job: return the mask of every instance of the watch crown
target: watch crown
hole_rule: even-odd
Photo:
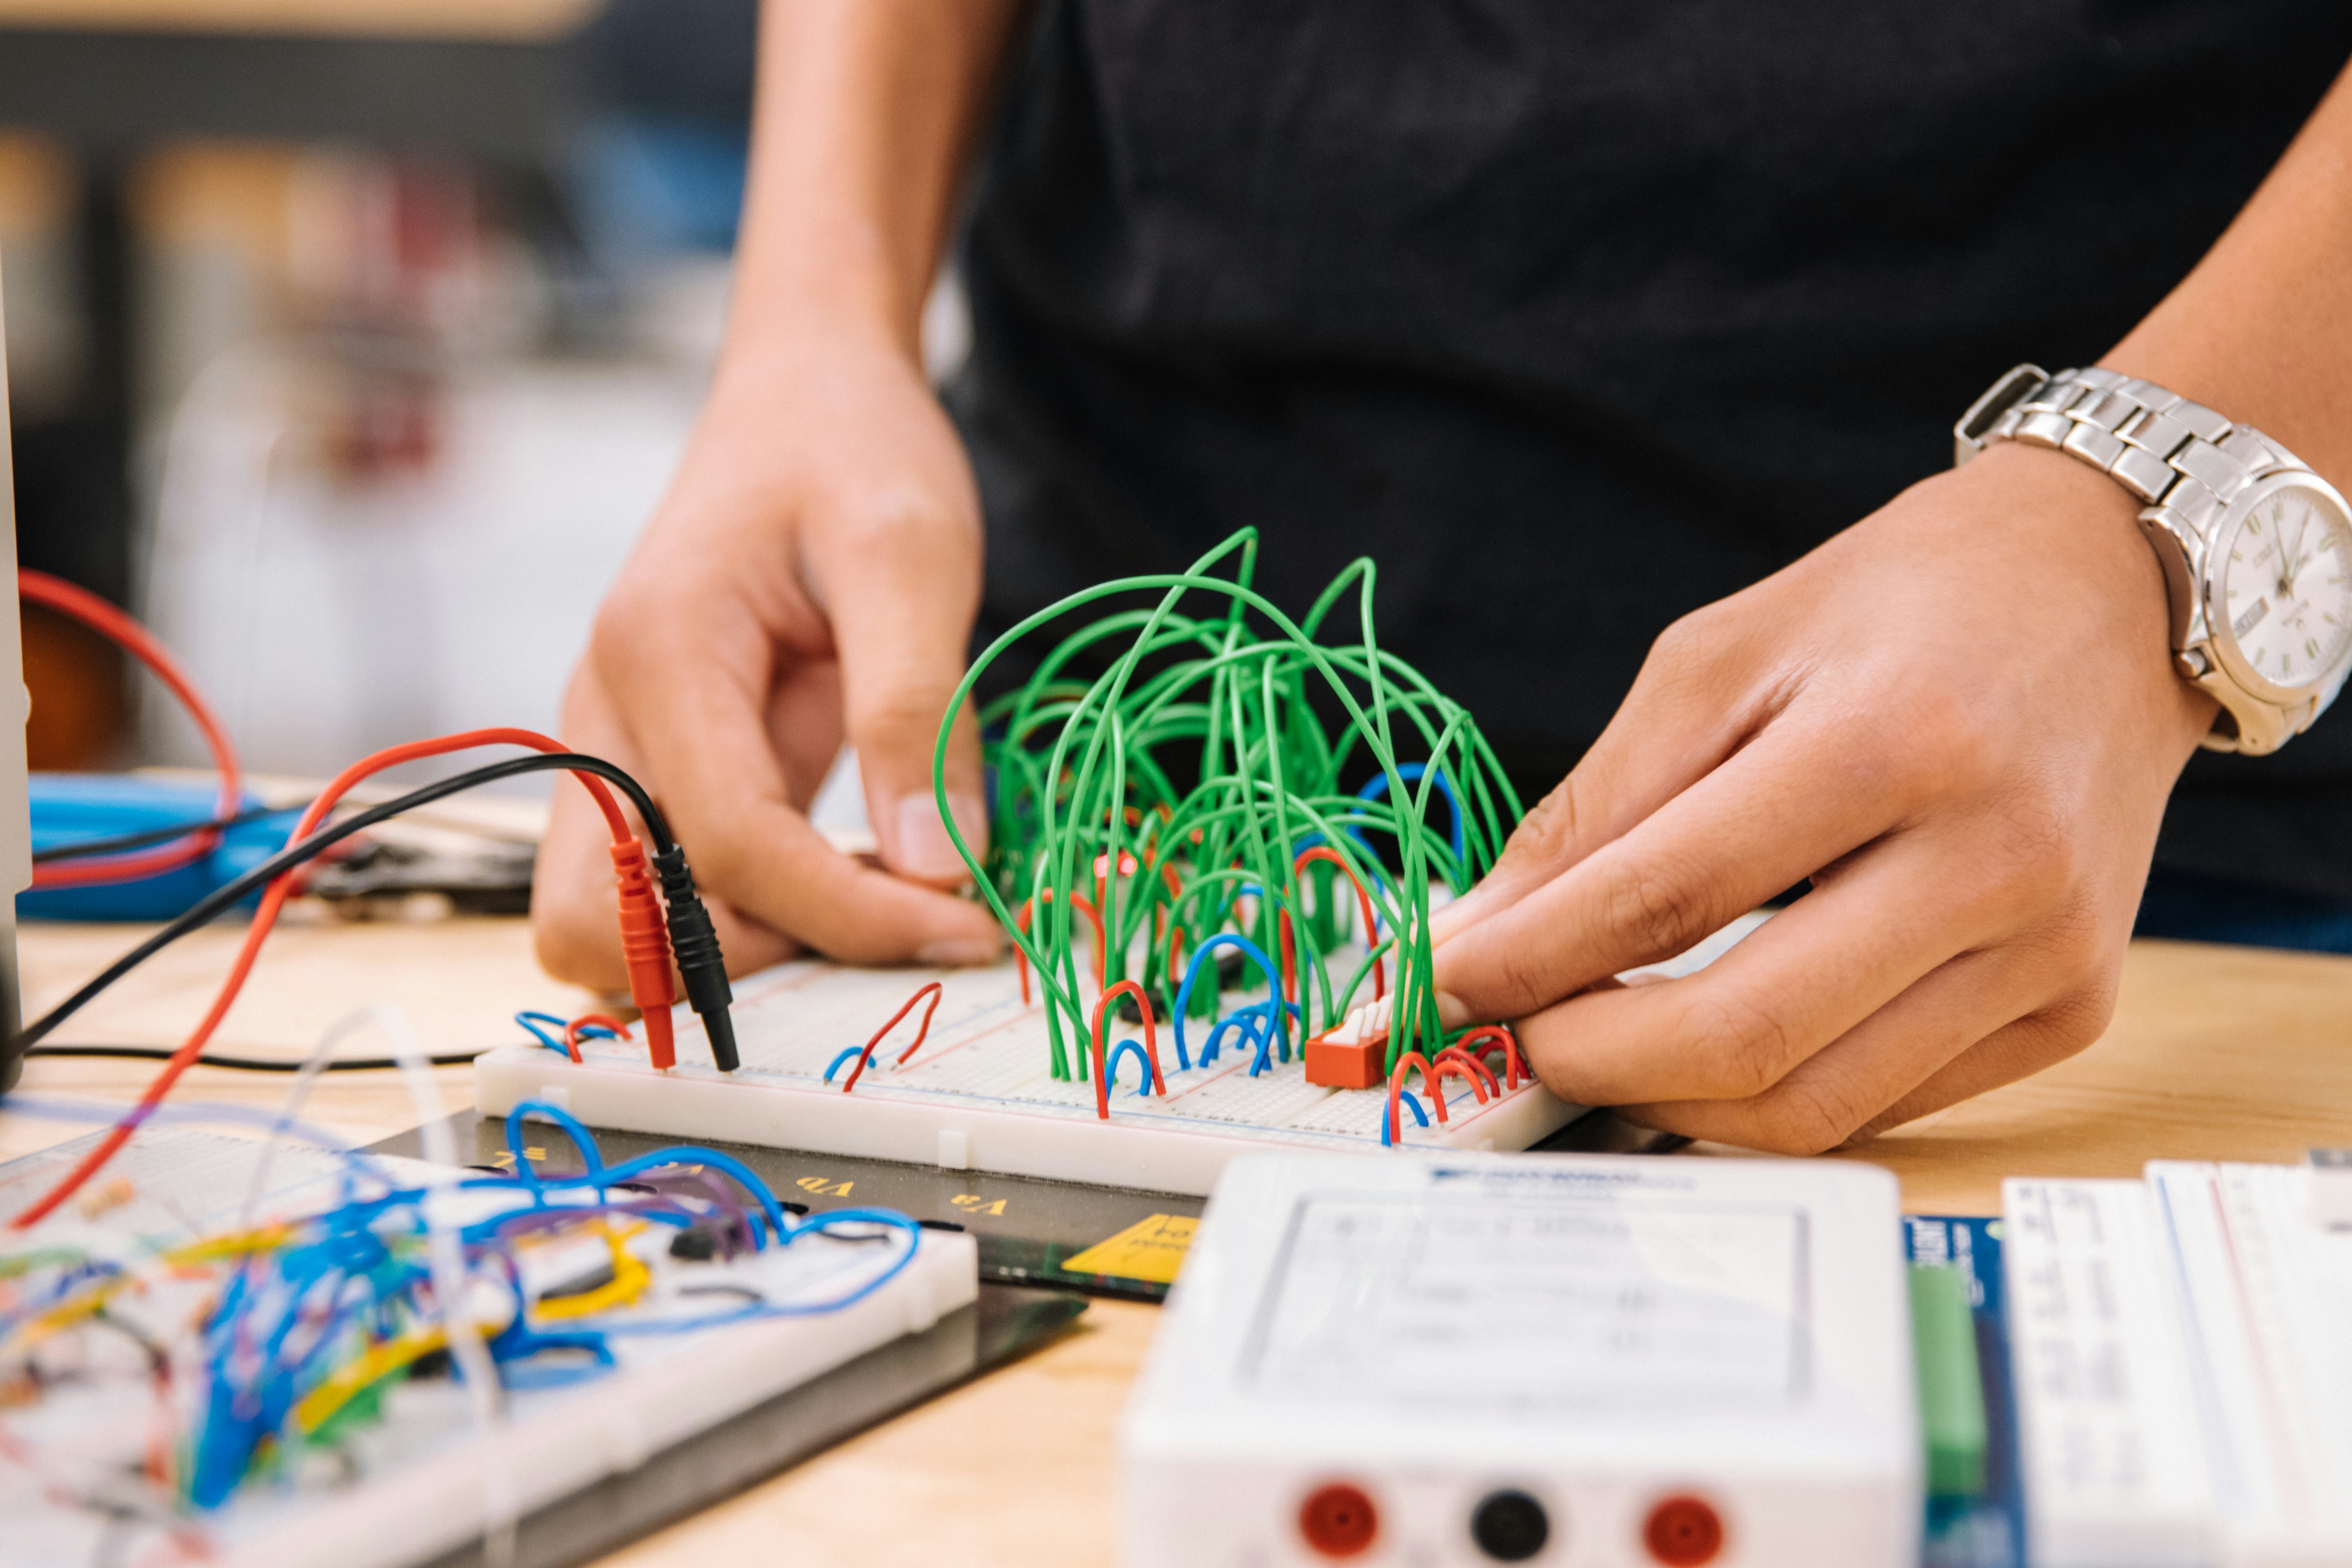
[[[2189,649],[2176,653],[2175,658],[2176,668],[2184,678],[2192,680],[2200,679],[2209,672],[2210,666],[2205,655],[2199,649]]]

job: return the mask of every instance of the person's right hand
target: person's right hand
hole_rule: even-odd
[[[717,922],[730,973],[742,973],[808,950],[856,963],[976,964],[997,954],[1003,938],[988,910],[946,891],[968,879],[933,802],[932,758],[940,721],[961,678],[981,586],[982,541],[976,490],[962,447],[916,365],[887,338],[844,330],[797,338],[790,352],[723,365],[672,490],[604,603],[564,701],[564,742],[628,769],[651,791],[684,847]],[[532,919],[541,963],[556,977],[606,990],[625,986],[604,826],[582,790],[559,788],[535,874]],[[803,815],[845,739],[857,752],[881,866],[835,852]],[[967,707],[949,747],[945,782],[959,829],[977,854],[986,834],[975,720]]]

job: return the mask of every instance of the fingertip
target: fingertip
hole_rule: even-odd
[[[727,973],[732,978],[740,978],[801,956],[803,946],[786,935],[734,911],[720,900],[707,897],[705,902],[719,939]]]
[[[873,964],[913,963],[935,967],[969,967],[992,963],[1002,954],[1004,939],[1000,926],[988,908],[882,868],[860,865],[846,880],[835,905],[829,931],[808,932],[811,944],[837,962]]]
[[[917,949],[914,956],[917,963],[927,967],[960,968],[982,966],[993,963],[1003,951],[1001,937],[940,936],[926,942]]]
[[[921,944],[918,953],[922,962],[935,962],[949,966],[967,966],[992,963],[1003,955],[1007,940],[1004,929],[986,905],[936,893],[928,893],[925,898],[940,919]],[[934,953],[936,957],[921,957],[922,952]]]
[[[577,904],[560,904],[535,898],[530,918],[534,954],[541,969],[553,979],[592,990],[605,991],[626,986],[627,977],[616,923],[609,919],[599,923]]]
[[[974,864],[966,862],[940,812],[935,796],[928,792],[903,795],[891,810],[890,829],[885,842],[885,860],[892,870],[908,879],[942,888],[957,887],[976,876]],[[948,795],[956,830],[976,863],[986,855],[985,809],[976,795],[957,792]]]
[[[1482,883],[1433,913],[1430,921],[1432,947],[1441,947],[1449,940],[1477,922],[1494,900],[1494,895],[1488,884]]]
[[[983,902],[958,898],[950,900],[957,918],[956,930],[947,933],[951,939],[967,943],[972,963],[984,964],[998,962],[1005,956],[1011,944],[1006,926],[999,921],[994,910]]]

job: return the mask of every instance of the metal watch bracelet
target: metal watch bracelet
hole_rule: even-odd
[[[2144,529],[2168,535],[2172,547],[2157,551],[2166,574],[2175,663],[2181,677],[2223,697],[2224,711],[2205,743],[2214,749],[2266,751],[2308,726],[2336,691],[2334,686],[2284,707],[2246,691],[2210,659],[2202,588],[2212,534],[2233,501],[2258,481],[2279,473],[2312,474],[2307,465],[2259,431],[2149,382],[2100,368],[2069,369],[2053,375],[2030,363],[2017,366],[1988,390],[1954,427],[1956,465],[1962,463],[2003,439],[2060,450],[2107,474],[2147,504],[2138,515]],[[2271,716],[2248,731],[2247,700],[2260,704]]]
[[[2014,369],[1982,397],[1955,428],[1955,465],[1964,463],[1991,443],[2007,439],[2063,450],[2107,474],[2161,514],[2143,520],[2166,525],[2187,543],[2200,543],[2220,512],[2259,476],[2285,467],[2307,471],[2307,466],[2254,429],[2147,381],[2097,368],[2063,370],[2053,376],[2029,363]]]

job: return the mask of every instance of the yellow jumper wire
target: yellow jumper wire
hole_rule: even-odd
[[[248,1230],[211,1237],[165,1251],[162,1256],[166,1266],[181,1268],[243,1257],[278,1248],[292,1238],[300,1227],[294,1224],[280,1222]]]
[[[295,1405],[292,1416],[298,1430],[306,1436],[317,1431],[341,1409],[369,1386],[446,1344],[446,1329],[435,1324],[372,1345],[359,1356],[339,1367]]]
[[[605,1284],[589,1291],[535,1303],[536,1315],[543,1319],[569,1319],[591,1316],[630,1304],[651,1285],[651,1271],[625,1247],[625,1240],[646,1228],[640,1224],[620,1228],[605,1223],[599,1223],[611,1256],[613,1279]]]
[[[128,1273],[121,1273],[92,1282],[72,1297],[41,1311],[0,1341],[0,1354],[9,1353],[20,1348],[28,1349],[51,1334],[95,1316],[111,1297],[135,1282]]]

